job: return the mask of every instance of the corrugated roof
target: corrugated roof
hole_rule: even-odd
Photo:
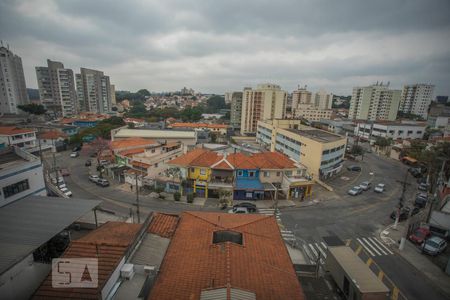
[[[291,261],[281,236],[276,220],[273,216],[228,214],[199,212],[184,212],[181,216],[177,229],[172,239],[161,267],[158,276],[148,299],[199,299],[202,292],[208,289],[218,289],[227,287],[246,291],[255,294],[256,299],[305,299],[302,290]],[[243,245],[228,242],[215,244],[212,241],[214,232],[220,230],[229,230],[242,233]]]
[[[200,123],[174,123],[170,125],[173,128],[202,128],[221,129],[225,129],[229,127],[228,125],[224,124],[218,124]]]
[[[101,292],[105,283],[106,283],[117,266],[136,237],[137,234],[142,225],[140,224],[133,224],[121,222],[108,222],[80,239],[72,242],[66,250],[62,257],[65,258],[98,258],[98,288],[52,288],[52,274],[50,273],[35,293],[32,299],[101,299]]]
[[[83,199],[31,196],[12,203],[0,208],[0,274],[25,257],[37,248],[49,240],[79,218],[90,211],[101,203],[101,201]]]
[[[114,150],[119,150],[125,148],[135,147],[150,146],[154,144],[158,144],[157,142],[151,139],[147,139],[138,137],[134,138],[130,138],[112,141],[110,147]]]
[[[336,247],[328,247],[328,250],[348,275],[350,278],[350,280],[354,282],[362,293],[378,292],[382,292],[389,293],[389,289],[384,285],[370,269],[355,253],[350,247],[344,246],[338,246]]]
[[[124,129],[119,130],[114,136],[114,138],[140,137],[144,138],[163,139],[193,139],[197,137],[195,131],[191,131],[169,130],[158,130],[136,129]]]

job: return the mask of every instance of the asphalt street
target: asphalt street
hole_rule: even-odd
[[[334,192],[320,192],[321,188],[317,188],[315,196],[322,199],[318,204],[307,207],[283,208],[280,214],[282,222],[286,229],[292,231],[297,239],[301,240],[307,245],[324,245],[324,237],[331,236],[336,236],[345,241],[350,239],[354,240],[358,239],[372,243],[371,247],[378,249],[384,249],[376,242],[376,233],[393,222],[389,217],[397,204],[402,190],[402,185],[398,181],[404,180],[408,167],[399,162],[372,154],[366,154],[363,161],[354,162],[346,161],[346,166],[354,164],[361,166],[361,172],[352,172],[345,169],[338,176],[326,182],[334,188]],[[103,200],[102,208],[113,211],[122,215],[129,215],[130,208],[135,212],[136,195],[132,193],[120,190],[113,186],[118,184],[113,182],[111,187],[102,188],[88,181],[89,169],[83,165],[88,157],[83,155],[77,158],[69,158],[69,152],[56,153],[56,162],[59,167],[68,169],[72,175],[66,177],[66,183],[76,198],[99,199]],[[421,273],[393,251],[384,251],[378,255],[374,255],[373,259],[387,275],[409,299],[424,299],[424,295],[428,295],[427,299],[445,299],[435,291],[433,287]],[[142,215],[151,211],[175,213],[190,210],[218,211],[217,207],[207,207],[188,205],[171,201],[151,199],[147,196],[140,196],[140,204]],[[370,190],[356,196],[347,195],[347,190],[363,181],[369,181],[373,184]],[[408,175],[408,184],[404,199],[410,202],[414,200],[417,185],[414,178]],[[373,187],[379,183],[383,183],[387,186],[385,192],[380,194],[374,192]],[[46,160],[52,160],[51,156]]]

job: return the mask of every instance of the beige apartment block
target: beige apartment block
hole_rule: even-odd
[[[408,113],[418,115],[427,120],[428,110],[433,98],[434,85],[428,84],[413,84],[411,85],[405,85],[402,91],[399,110],[404,113]]]
[[[309,121],[319,121],[322,119],[327,119],[327,120],[331,119],[331,118],[333,114],[333,110],[331,109],[324,109],[310,105],[306,104],[299,104],[295,110],[293,110],[293,114],[294,118],[303,118]]]
[[[399,90],[389,90],[389,85],[377,84],[365,87],[357,87],[353,88],[352,99],[351,97],[349,112],[349,119],[368,120],[387,120],[392,121],[396,119],[400,101],[401,91]]]
[[[287,97],[287,92],[281,89],[282,88],[278,85],[268,83],[266,84],[261,84],[257,85],[256,89],[244,89],[243,93],[242,102],[241,125],[241,135],[255,133],[257,128],[257,122],[260,120],[266,120],[270,119],[283,118],[285,117]]]
[[[277,151],[283,153],[306,167],[309,175],[316,179],[322,179],[330,177],[340,172],[342,168],[347,141],[346,137],[308,126],[302,125],[300,120],[274,119],[275,120],[259,121],[256,136],[257,142],[266,147],[271,151]]]

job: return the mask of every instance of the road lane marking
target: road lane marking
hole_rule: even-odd
[[[356,251],[356,253],[359,257],[359,255],[362,250],[362,246],[360,245],[359,245]]]
[[[372,238],[368,238],[368,241],[378,249],[382,254],[386,255],[389,254],[385,252],[387,251],[383,251],[385,250],[381,248],[378,244],[378,242],[371,237]]]
[[[380,270],[378,275],[378,279],[382,281],[384,276],[384,272]]]
[[[370,266],[373,262],[372,258],[369,258],[366,263],[369,267],[370,267]]]
[[[380,241],[375,237],[373,238],[378,241],[378,242],[389,254],[393,254],[393,252],[386,246]]]
[[[371,256],[374,256],[373,252],[367,247],[365,245],[358,237],[357,239],[358,241]]]
[[[326,258],[327,255],[326,254],[324,250],[320,247],[318,243],[315,243],[316,248],[318,248],[322,255],[322,257]]]
[[[398,299],[399,291],[399,290],[395,285],[392,292],[392,296],[391,299],[396,300]]]
[[[369,241],[369,239],[363,238],[362,239],[376,254],[381,256],[383,254],[379,252]]]

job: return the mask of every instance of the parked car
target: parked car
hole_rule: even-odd
[[[90,181],[95,183],[100,179],[98,175],[89,175],[89,179]]]
[[[385,188],[385,184],[381,183],[379,183],[374,189],[375,192],[380,193],[384,192]]]
[[[62,188],[61,190],[60,188],[61,192],[62,192],[66,195],[70,197],[72,196],[72,192],[66,188]]]
[[[443,239],[439,237],[435,236],[432,236],[423,243],[422,250],[424,253],[429,254],[433,256],[435,256],[441,253],[445,250],[447,246],[447,242]]]
[[[105,179],[101,178],[99,178],[96,182],[97,185],[104,187],[106,187],[110,185],[109,181]]]
[[[431,234],[430,230],[426,228],[420,227],[415,230],[414,233],[409,236],[409,240],[414,243],[420,245],[428,238],[432,235]]]
[[[248,202],[241,202],[243,203],[239,203],[233,206],[233,210],[235,208],[242,207],[246,207],[250,214],[251,213],[256,212],[257,210],[257,208],[255,204]]]
[[[88,166],[86,167],[91,166],[92,163],[90,159],[89,159],[85,162],[85,166]]]
[[[69,176],[70,174],[69,170],[65,168],[61,169],[61,175],[64,176]]]
[[[362,190],[366,191],[370,189],[371,185],[372,184],[368,181],[366,181],[362,182],[359,186],[360,186]]]
[[[416,207],[423,208],[426,206],[428,199],[426,195],[424,197],[422,194],[418,194],[416,197],[414,204]]]
[[[79,156],[79,152],[75,151],[76,152],[72,152],[70,155],[71,158],[75,158]]]
[[[100,162],[99,162],[101,166],[107,165],[109,162],[106,160],[100,160]]]
[[[409,218],[410,212],[411,212],[411,216],[415,215],[420,212],[420,209],[417,207],[415,207],[411,210],[412,209],[408,207],[404,207],[400,210],[399,221],[403,221]],[[397,215],[397,209],[396,209],[391,213],[390,218],[394,220],[395,220]]]
[[[93,158],[97,157],[97,152],[94,152],[90,154],[90,157]]]
[[[348,193],[350,195],[355,196],[361,193],[362,193],[363,190],[362,189],[360,186],[355,186],[349,190]]]
[[[361,167],[356,165],[350,165],[352,166],[348,166],[347,169],[347,170],[352,171],[359,171],[357,172],[361,171]]]
[[[449,239],[449,235],[450,235],[448,230],[442,227],[435,225],[429,224],[429,229],[431,233],[433,236],[437,236],[447,240]]]
[[[81,146],[77,146],[73,148],[72,151],[73,152],[77,152],[81,150]]]
[[[418,185],[418,190],[423,191],[427,191],[428,189],[428,185],[425,183],[426,184],[422,183]]]
[[[236,207],[238,208],[234,208],[228,211],[228,213],[241,214],[248,214],[249,212],[247,208],[245,207]]]
[[[57,186],[59,187],[57,188],[62,189],[67,187],[65,183],[62,183]]]
[[[57,180],[58,184],[64,183],[64,178],[60,176],[60,178],[59,176]]]

